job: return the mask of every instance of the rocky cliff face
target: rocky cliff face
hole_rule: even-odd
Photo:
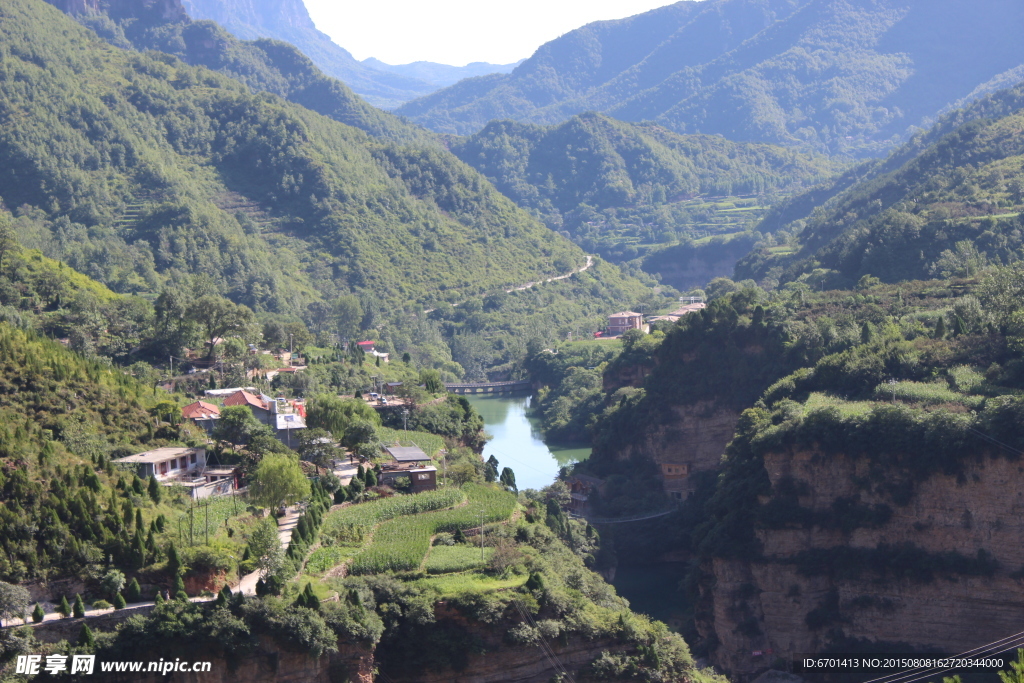
[[[671,408],[673,418],[644,433],[643,437],[618,452],[615,457],[622,459],[641,457],[649,459],[659,466],[666,489],[670,493],[679,492],[684,499],[692,490],[693,473],[718,469],[726,446],[733,437],[739,416],[737,411],[715,406],[708,401],[690,405],[678,405]],[[671,465],[686,466],[682,471],[670,469]]]
[[[982,453],[960,476],[935,474],[915,485],[906,505],[896,505],[889,497],[862,486],[872,475],[868,461],[804,451],[766,454],[764,465],[775,492],[761,503],[778,499],[780,490],[795,491],[800,506],[820,513],[835,509],[836,501],[889,506],[893,512],[886,523],[846,530],[810,525],[758,530],[764,557],[748,561],[716,560],[706,568],[709,575],[702,592],[704,608],[697,625],[703,636],[719,642],[714,662],[738,678],[747,677],[770,664],[772,658],[817,651],[857,639],[960,652],[1017,632],[1024,607],[1024,581],[1013,576],[1024,564],[1024,493],[1015,484],[1024,472],[1024,464]],[[842,546],[876,553],[876,560],[859,570],[854,566],[808,567],[808,553],[818,552],[820,558]],[[966,560],[976,560],[980,550],[989,571],[978,570],[978,563],[936,562],[934,558],[954,552]],[[897,556],[897,548],[915,549]]]

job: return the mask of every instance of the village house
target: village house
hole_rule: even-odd
[[[610,336],[618,336],[632,329],[644,329],[643,316],[639,313],[628,311],[611,314],[608,319],[607,331]]]
[[[375,342],[367,340],[368,341],[357,342],[356,344],[358,348],[368,355],[374,356],[375,358],[379,358],[384,362],[389,362],[389,353],[378,351],[375,347]]]
[[[435,490],[437,486],[436,478],[437,468],[430,464],[430,458],[418,446],[391,446],[384,448],[392,460],[382,466],[380,483],[393,487],[396,480],[400,477],[408,477],[411,482],[413,494],[424,491]]]
[[[173,447],[163,447],[113,460],[114,464],[130,467],[142,478],[155,477],[158,482],[166,486],[178,485],[184,487],[192,498],[204,498],[212,496],[230,494],[238,488],[239,474],[234,467],[208,468],[205,448]]]
[[[182,407],[182,414],[183,418],[193,421],[196,425],[202,428],[208,435],[212,433],[220,414],[220,410],[218,406],[201,400]]]
[[[257,395],[245,390],[239,390],[224,399],[224,406],[231,406],[242,405],[247,406],[258,421],[271,427],[277,439],[289,447],[294,447],[298,445],[297,430],[306,429],[304,406],[296,401],[290,402],[283,398],[273,399],[263,394]]]

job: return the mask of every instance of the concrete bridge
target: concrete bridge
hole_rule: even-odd
[[[459,394],[498,394],[507,393],[526,392],[531,389],[531,382],[528,380],[520,380],[516,381],[495,382],[477,383],[449,383],[445,384],[446,390],[452,393]]]

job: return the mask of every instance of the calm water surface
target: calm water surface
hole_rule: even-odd
[[[592,450],[588,447],[567,448],[545,444],[535,421],[527,417],[526,412],[532,397],[517,396],[484,397],[471,395],[466,397],[483,418],[486,432],[493,437],[484,447],[483,455],[486,460],[492,453],[499,462],[499,468],[510,467],[515,473],[517,486],[520,490],[530,488],[539,489],[552,483],[557,476],[560,467],[586,459]]]

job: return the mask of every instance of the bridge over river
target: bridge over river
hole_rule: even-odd
[[[528,380],[520,380],[516,381],[493,382],[479,383],[449,383],[445,384],[447,391],[457,394],[499,394],[528,392],[531,388],[531,382]]]

